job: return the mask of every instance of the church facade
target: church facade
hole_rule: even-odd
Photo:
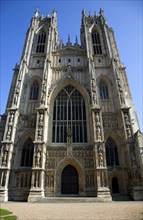
[[[126,74],[125,68],[121,62],[114,36],[113,29],[109,27],[105,18],[103,11],[100,9],[99,15],[89,15],[88,17],[83,9],[82,14],[82,19],[80,33],[80,45],[76,37],[75,43],[71,44],[69,36],[66,45],[58,41],[57,16],[56,10],[54,10],[52,16],[40,16],[37,9],[34,15],[29,28],[27,32],[21,60],[15,67],[7,104],[6,113],[2,115],[0,131],[1,136],[0,161],[0,195],[1,201],[6,201],[10,200],[35,202],[45,197],[75,196],[84,197],[96,197],[100,200],[106,201],[111,200],[115,197],[120,197],[125,196],[137,200],[143,199],[143,161],[142,157],[143,147],[143,138],[139,128],[137,117],[134,109]]]

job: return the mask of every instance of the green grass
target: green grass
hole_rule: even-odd
[[[4,216],[7,215],[12,214],[12,212],[7,210],[1,209],[0,210],[0,216]]]
[[[16,220],[18,218],[15,216],[7,216],[2,218],[5,220]]]
[[[2,219],[5,220],[15,220],[18,218],[15,216],[7,216],[13,213],[12,212],[7,210],[1,209],[0,210],[0,220]]]

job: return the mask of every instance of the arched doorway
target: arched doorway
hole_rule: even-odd
[[[64,194],[78,194],[79,190],[78,172],[77,171],[75,167],[71,165],[69,165],[65,167],[62,172],[61,179],[61,193]]]
[[[112,193],[114,194],[118,194],[119,193],[119,189],[118,180],[116,177],[113,177],[112,180]]]

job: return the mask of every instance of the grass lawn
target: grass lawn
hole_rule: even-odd
[[[12,212],[7,210],[1,209],[0,210],[0,219],[5,220],[15,220],[18,218],[15,216],[9,215],[12,214]]]

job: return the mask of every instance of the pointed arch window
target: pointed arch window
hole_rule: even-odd
[[[37,100],[38,98],[39,89],[39,85],[37,81],[38,80],[35,80],[32,85],[30,89],[30,100]]]
[[[108,89],[106,83],[103,81],[101,81],[99,85],[100,97],[102,99],[109,99]]]
[[[23,167],[32,167],[33,157],[34,146],[33,142],[31,138],[28,138],[24,145],[22,150],[21,165]]]
[[[42,31],[38,36],[38,41],[36,51],[36,53],[44,53],[45,49],[46,38],[46,34],[45,31]]]
[[[118,166],[119,164],[118,155],[116,143],[114,141],[111,137],[109,137],[106,142],[105,146],[106,150],[106,156],[107,166]]]
[[[100,39],[99,33],[95,30],[93,30],[92,35],[93,50],[94,54],[102,54],[101,44]]]
[[[66,143],[68,134],[70,127],[71,137],[71,141],[74,143],[83,143],[87,142],[87,138],[86,117],[86,113],[85,102],[82,96],[79,91],[74,88],[73,86],[69,85],[68,85],[60,91],[55,100],[53,110],[53,121],[52,138],[52,142],[55,143]]]

